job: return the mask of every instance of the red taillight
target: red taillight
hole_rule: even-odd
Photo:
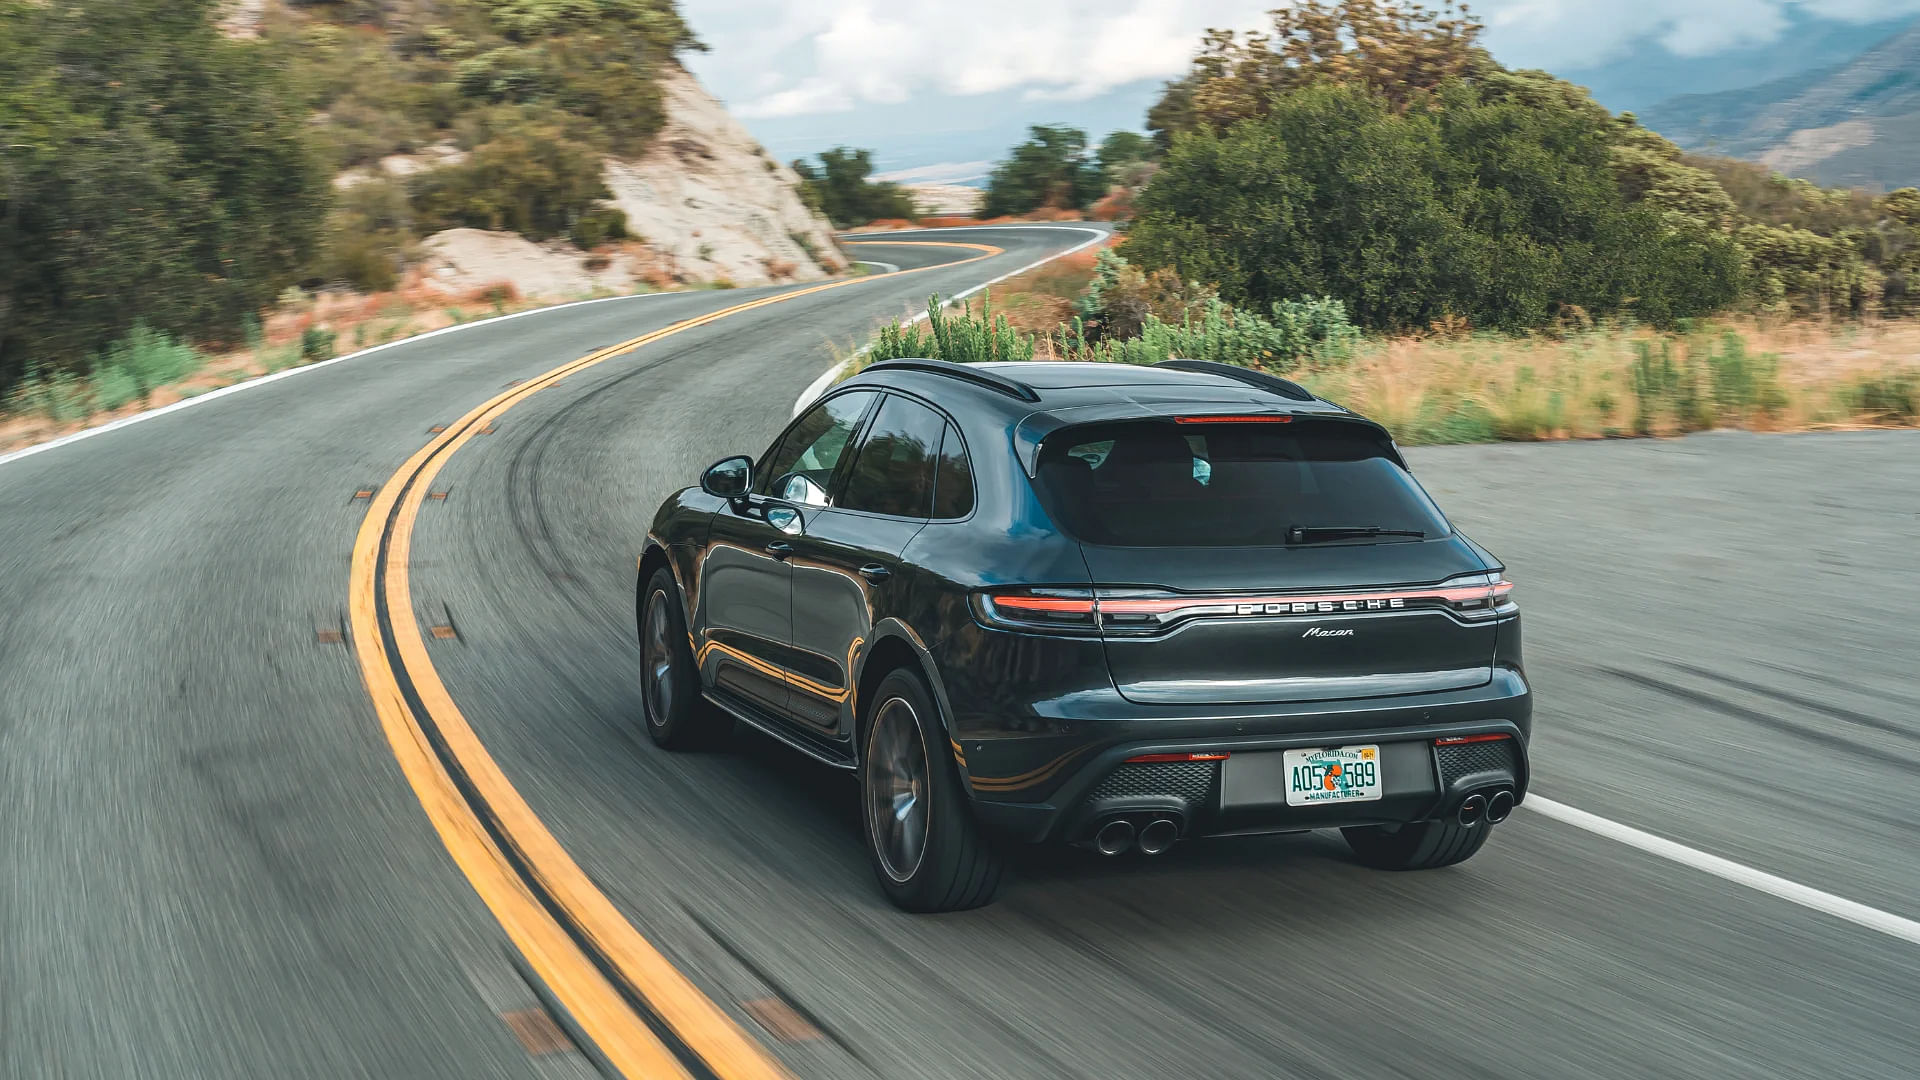
[[[992,603],[1001,610],[1055,614],[1077,614],[1092,615],[1098,603],[1092,598],[1078,599],[1019,595],[1009,596],[1003,595],[992,598]]]
[[[1174,422],[1180,425],[1234,423],[1277,423],[1282,424],[1292,422],[1293,417],[1288,415],[1252,414],[1248,415],[1181,416],[1174,417]]]
[[[1440,738],[1434,740],[1434,746],[1450,746],[1504,740],[1512,738],[1509,734],[1501,733],[1492,733]]]
[[[1125,587],[1028,587],[976,593],[972,599],[976,616],[984,624],[1008,629],[1087,634],[1152,636],[1186,620],[1257,617],[1323,618],[1356,615],[1396,615],[1445,610],[1462,620],[1477,621],[1512,613],[1512,583],[1497,574],[1475,573],[1433,586],[1372,588],[1345,592],[1257,593],[1180,593],[1167,590]]]
[[[1125,763],[1178,763],[1223,761],[1231,756],[1227,753],[1178,753],[1144,754],[1128,758]]]

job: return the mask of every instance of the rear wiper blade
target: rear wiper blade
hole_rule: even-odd
[[[1393,529],[1370,525],[1304,526],[1294,525],[1287,530],[1287,543],[1292,544],[1303,544],[1329,540],[1388,536],[1399,537],[1425,538],[1426,533],[1419,530]]]

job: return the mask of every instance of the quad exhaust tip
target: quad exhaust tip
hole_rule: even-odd
[[[1139,849],[1144,855],[1158,855],[1169,849],[1178,838],[1179,828],[1175,822],[1165,817],[1153,821],[1140,830],[1137,841]]]
[[[1132,823],[1121,817],[1105,823],[1094,835],[1094,845],[1101,854],[1108,856],[1118,856],[1133,846],[1135,835],[1135,828]]]
[[[1467,827],[1472,827],[1480,823],[1487,809],[1487,799],[1479,794],[1471,794],[1463,801],[1458,811],[1458,820],[1461,825]]]
[[[1503,789],[1493,793],[1488,797],[1484,813],[1484,820],[1490,824],[1498,824],[1509,817],[1515,805],[1515,796],[1511,790]]]

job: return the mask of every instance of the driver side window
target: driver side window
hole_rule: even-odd
[[[825,506],[834,473],[875,396],[870,390],[838,395],[814,407],[789,429],[783,438],[770,450],[757,471],[756,493],[802,505]]]

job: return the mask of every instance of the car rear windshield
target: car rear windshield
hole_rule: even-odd
[[[1310,530],[1363,527],[1419,533],[1434,539],[1450,532],[1446,520],[1409,473],[1388,456],[1390,450],[1378,432],[1346,421],[1302,420],[1289,423],[1179,423],[1157,420],[1078,426],[1050,435],[1041,448],[1037,481],[1043,500],[1059,525],[1082,542],[1112,546],[1253,546],[1286,544],[1294,527]],[[1341,536],[1337,542],[1404,542],[1412,536]]]

